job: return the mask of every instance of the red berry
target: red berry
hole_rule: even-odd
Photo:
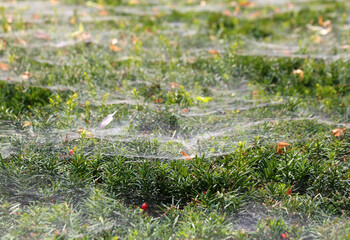
[[[282,233],[281,238],[284,239],[288,239],[288,235],[287,232],[283,232],[285,233]]]
[[[150,206],[146,203],[143,203],[141,207],[143,211],[147,211],[149,207]]]
[[[69,150],[69,155],[71,155],[75,152],[73,150]]]

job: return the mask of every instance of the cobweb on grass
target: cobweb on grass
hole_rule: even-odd
[[[102,84],[95,87],[96,95],[101,96],[107,92],[111,95],[105,104],[119,107],[123,105],[130,106],[129,114],[116,117],[105,129],[98,130],[97,126],[102,118],[115,111],[100,113],[94,112],[95,117],[92,123],[87,126],[80,116],[76,116],[67,127],[44,127],[40,124],[45,119],[33,119],[31,126],[23,127],[23,122],[0,121],[0,153],[3,158],[11,159],[28,146],[49,146],[52,151],[67,155],[67,148],[77,146],[83,141],[81,127],[86,129],[85,138],[89,143],[85,154],[101,152],[105,155],[127,157],[129,161],[141,161],[145,159],[161,161],[185,160],[195,156],[208,158],[222,156],[235,152],[240,144],[244,143],[247,147],[259,138],[260,142],[272,145],[282,141],[295,145],[307,140],[330,134],[330,129],[346,125],[341,121],[346,119],[339,115],[338,121],[333,121],[319,110],[306,105],[293,106],[293,99],[287,97],[259,100],[253,96],[253,89],[248,86],[246,79],[233,79],[227,84],[218,83],[210,89],[212,100],[189,107],[159,104],[132,98],[129,92],[114,91],[109,86],[114,84],[115,78],[110,78],[107,87]],[[33,24],[33,28],[25,31],[17,30],[7,33],[1,33],[0,37],[11,43],[13,47],[25,52],[27,57],[34,60],[38,64],[37,68],[25,61],[20,70],[0,72],[0,79],[13,83],[38,86],[56,91],[70,90],[79,93],[79,105],[85,104],[88,99],[97,108],[101,105],[100,101],[91,98],[90,90],[84,80],[73,86],[60,82],[48,83],[42,66],[76,66],[86,61],[68,53],[72,50],[82,51],[87,46],[93,46],[94,54],[101,59],[112,56],[116,63],[127,62],[132,59],[135,37],[142,41],[144,50],[138,58],[145,58],[148,62],[173,61],[158,35],[140,31],[132,40],[127,30],[95,25],[122,21],[137,23],[137,17],[146,15],[169,14],[174,10],[182,12],[223,12],[227,6],[221,4],[209,3],[205,6],[177,6],[164,4],[157,6],[157,12],[153,7],[123,6],[107,8],[110,12],[110,16],[99,16],[99,9],[94,6],[70,6],[59,3],[53,6],[50,2],[20,2],[14,3],[2,3],[11,14],[22,9],[23,21]],[[243,55],[300,58],[320,58],[329,60],[348,59],[347,46],[340,34],[348,32],[347,27],[336,26],[329,35],[322,37],[322,44],[313,44],[305,54],[299,42],[302,33],[296,32],[288,35],[288,39],[259,41],[250,37],[224,40],[214,36],[209,37],[205,29],[179,22],[169,22],[160,24],[160,34],[171,41],[169,45],[184,49],[181,59],[186,62],[198,57],[205,59],[213,57],[207,52],[214,49],[220,54],[226,51],[231,46],[233,41],[244,41],[238,53]],[[41,198],[45,195],[32,185],[30,179],[15,180],[15,176],[6,176],[1,183],[9,199],[26,204],[36,201],[49,202],[50,200]],[[144,69],[145,79],[133,79],[130,84],[132,88],[164,81],[162,88],[168,89],[173,76],[158,80],[160,75],[155,69]],[[64,201],[63,195],[72,196],[76,199],[87,194],[85,190],[84,189],[51,190],[53,198]],[[68,24],[74,13],[75,8],[85,31],[92,36],[88,40],[72,37],[79,29],[78,24]],[[286,5],[287,1],[267,1],[277,5],[281,11],[299,11],[300,5],[292,9]],[[118,39],[123,51],[118,53],[110,53],[109,45],[112,38]],[[266,1],[251,1],[256,3],[256,10],[268,2]],[[30,79],[25,79],[20,75],[27,70],[31,73]],[[250,18],[249,12],[237,14],[238,18]],[[185,84],[188,76],[199,73],[195,71],[182,75]],[[187,83],[186,87],[193,91],[193,83]],[[297,1],[302,5],[313,1]],[[215,75],[210,75],[209,80],[215,80]],[[33,18],[34,14],[40,14],[39,18]],[[5,62],[9,59],[5,57],[1,61]],[[58,116],[62,117],[64,113],[60,112]],[[307,34],[315,34],[310,30]],[[5,176],[6,172],[0,174]]]

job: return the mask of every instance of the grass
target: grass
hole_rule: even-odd
[[[348,5],[347,1],[330,2],[321,0],[294,4],[263,4],[238,1],[160,1],[156,4],[145,1],[66,1],[40,3],[24,1],[0,3],[0,236],[5,239],[296,239],[350,239],[350,178],[349,171],[350,137],[345,128],[349,126],[350,108],[350,88],[348,55],[349,33]],[[103,130],[97,129],[98,123],[115,111],[114,120]],[[142,211],[141,204],[149,203],[148,210]],[[331,131],[338,128],[338,134]]]

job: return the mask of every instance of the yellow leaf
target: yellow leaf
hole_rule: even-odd
[[[290,144],[285,142],[279,142],[278,144],[277,153],[282,154],[282,150],[286,149],[289,145],[290,147]]]
[[[24,128],[31,125],[32,124],[28,121],[24,121],[24,123],[22,127]]]

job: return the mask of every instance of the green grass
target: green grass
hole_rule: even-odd
[[[330,132],[337,128],[349,127],[350,110],[349,47],[349,6],[347,2],[314,1],[294,4],[250,4],[211,0],[205,3],[198,1],[90,1],[63,0],[58,3],[50,2],[40,3],[24,1],[0,3],[0,237],[6,239],[345,239],[350,238],[350,135],[346,130],[338,137]],[[114,120],[103,130],[97,129],[98,123],[115,111]],[[278,151],[278,142],[288,142],[289,146]],[[320,26],[328,20],[332,23],[330,32],[322,33],[330,25]],[[111,39],[121,49],[116,51],[110,48]],[[150,205],[147,211],[140,209],[144,201]]]

